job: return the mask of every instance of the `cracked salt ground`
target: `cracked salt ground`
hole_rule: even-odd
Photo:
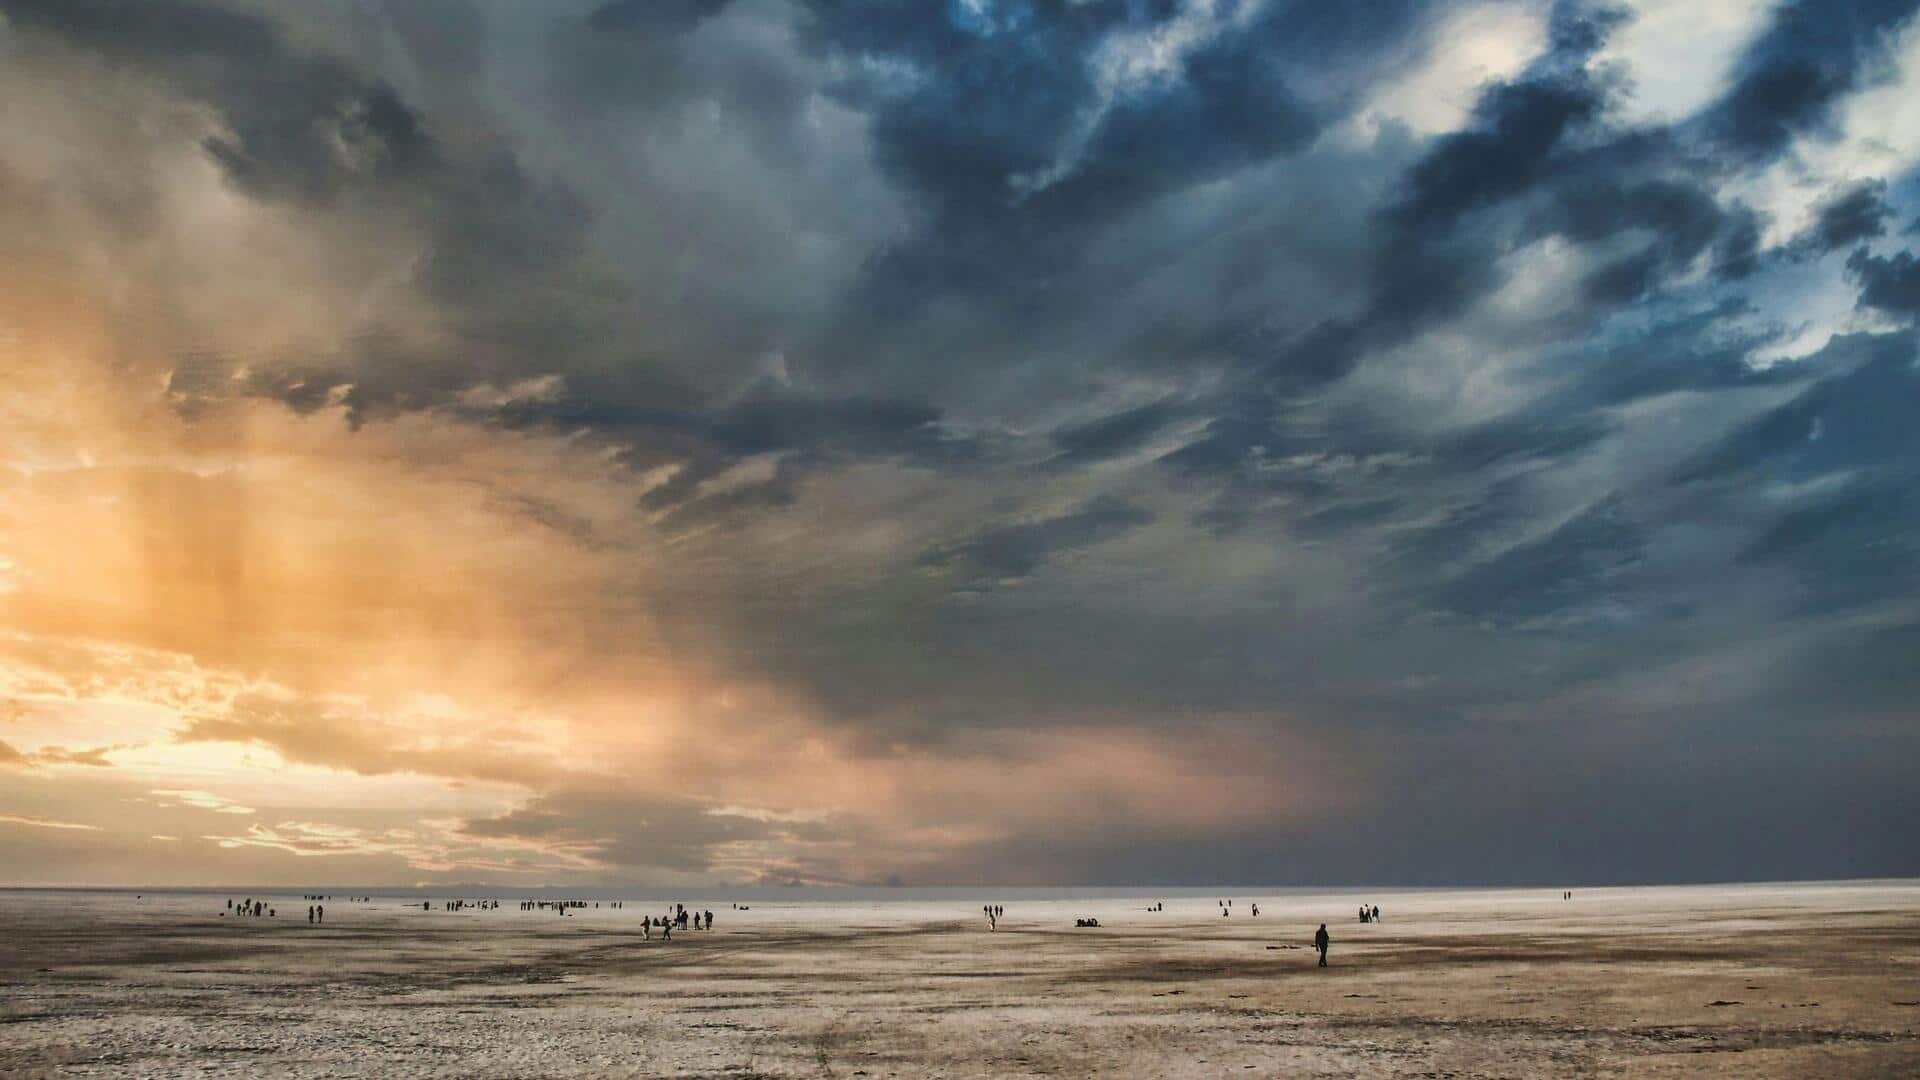
[[[711,933],[644,942],[634,914],[602,910],[564,923],[506,911],[483,918],[438,919],[392,900],[342,910],[322,934],[301,925],[236,925],[211,916],[203,897],[165,896],[133,909],[116,896],[0,893],[0,1073],[10,1075],[640,1075],[673,1077],[1154,1075],[1507,1076],[1589,1072],[1829,1076],[1910,1074],[1920,1068],[1920,885],[1838,885],[1589,891],[1567,904],[1556,893],[1394,893],[1390,924],[1333,923],[1332,968],[1316,969],[1312,950],[1276,950],[1346,907],[1343,897],[1263,897],[1260,922],[1218,919],[1210,900],[1172,901],[1162,913],[1112,897],[1011,905],[997,934],[981,932],[962,903],[760,904]],[[1072,929],[1079,913],[1097,915],[1101,929]]]

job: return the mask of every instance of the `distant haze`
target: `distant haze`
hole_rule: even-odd
[[[1920,25],[1914,0],[1575,3],[1270,0],[852,0],[417,0],[0,0],[0,884],[656,886],[1569,884],[1920,876]]]

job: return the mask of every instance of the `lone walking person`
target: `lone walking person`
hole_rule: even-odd
[[[1328,967],[1327,954],[1330,942],[1330,938],[1325,924],[1321,924],[1314,938],[1314,943],[1319,954],[1318,967]]]

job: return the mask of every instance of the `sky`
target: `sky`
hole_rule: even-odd
[[[1920,24],[1914,0],[1326,3],[1316,0],[0,0],[0,833],[0,884],[1563,884],[1920,875]]]

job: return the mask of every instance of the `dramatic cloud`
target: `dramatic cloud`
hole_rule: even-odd
[[[957,568],[971,585],[982,586],[1025,578],[1056,552],[1069,552],[1124,533],[1151,521],[1150,513],[1109,496],[1102,496],[1073,512],[1033,522],[996,527],[958,543],[928,551],[919,561],[925,566]]]
[[[0,0],[0,239],[0,842],[9,882],[701,882],[1584,881],[1918,873],[1914,643],[1920,626],[1920,248],[1920,23],[1911,0],[1721,4],[1397,0],[1346,13],[1314,0],[920,4],[751,0],[318,5],[266,0]]]

